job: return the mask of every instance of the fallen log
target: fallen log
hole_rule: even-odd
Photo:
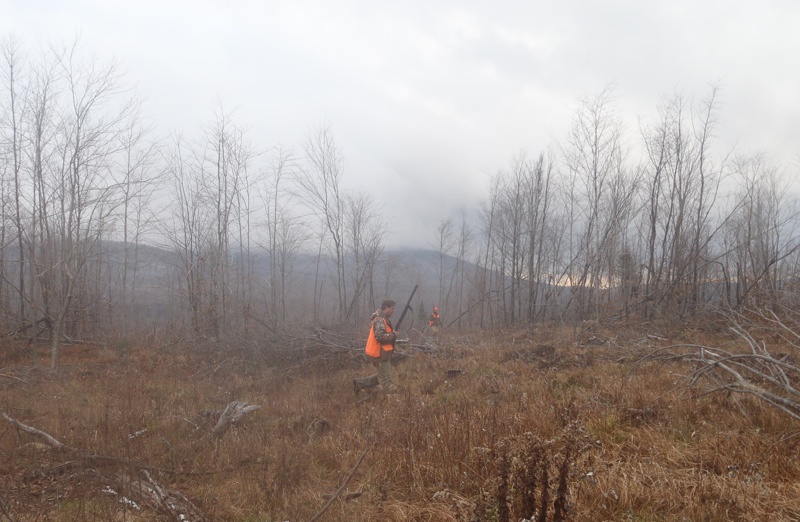
[[[62,450],[68,447],[50,435],[38,429],[28,426],[12,418],[3,412],[3,416],[9,423],[26,432],[36,436],[44,440],[48,445],[57,450]]]

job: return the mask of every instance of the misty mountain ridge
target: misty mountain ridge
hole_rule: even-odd
[[[416,285],[417,289],[411,305],[415,312],[420,306],[427,315],[434,306],[443,307],[438,301],[440,263],[445,275],[445,286],[449,283],[450,277],[459,262],[457,258],[447,254],[441,255],[433,249],[396,247],[384,250],[375,266],[372,281],[372,306],[377,307],[384,298],[393,298],[401,308],[408,299]],[[153,318],[173,315],[168,303],[176,298],[170,295],[170,288],[178,288],[181,279],[186,275],[186,263],[178,252],[165,247],[140,243],[128,245],[128,282],[133,285],[135,267],[137,291],[146,296],[147,306],[161,312],[146,314]],[[292,298],[296,303],[313,302],[315,284],[331,297],[336,284],[336,261],[331,255],[324,253],[319,256],[306,252],[295,254],[288,267],[287,282]],[[257,247],[244,256],[239,250],[231,252],[227,261],[233,271],[242,269],[252,271],[250,277],[254,282],[251,289],[256,300],[267,298],[270,288],[270,257],[268,251]],[[109,264],[122,270],[125,260],[125,244],[118,241],[102,241],[102,255]],[[349,256],[345,261],[345,272],[348,276],[345,286],[350,296],[356,283],[354,262]],[[463,264],[466,273],[474,273],[477,267],[466,260]],[[332,301],[326,298],[322,302],[337,302],[335,296]]]

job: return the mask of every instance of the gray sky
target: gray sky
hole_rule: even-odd
[[[523,149],[535,155],[563,139],[578,99],[613,83],[616,103],[626,121],[631,144],[638,138],[637,118],[654,117],[659,100],[677,91],[698,100],[706,95],[712,82],[721,83],[720,142],[743,152],[767,151],[796,174],[800,149],[800,4],[797,0],[678,0],[448,1],[246,1],[96,0],[92,1],[0,0],[0,36],[14,34],[30,51],[54,43],[69,43],[79,34],[84,45],[102,57],[114,57],[123,67],[161,133],[180,128],[188,133],[212,118],[216,99],[249,131],[251,141],[266,148],[277,144],[297,148],[310,127],[328,121],[346,160],[345,185],[382,194],[397,244],[433,245],[433,228],[446,216],[457,218],[461,208],[473,208],[486,190],[489,176],[507,166],[512,156]]]

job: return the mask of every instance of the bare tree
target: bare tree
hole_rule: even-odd
[[[502,190],[502,178],[499,174],[492,178],[489,196],[481,202],[480,213],[481,233],[485,239],[482,249],[482,259],[478,264],[475,277],[476,281],[477,294],[474,298],[478,304],[478,323],[481,327],[493,325],[497,314],[495,309],[497,298],[504,286],[502,276],[498,277],[497,273],[498,243],[497,238],[501,223],[500,201]]]
[[[237,252],[234,278],[235,286],[232,293],[237,321],[245,330],[248,324],[245,320],[242,324],[242,319],[249,314],[253,306],[254,295],[253,290],[253,283],[255,275],[252,232],[254,228],[253,218],[256,213],[253,207],[255,200],[254,194],[257,176],[252,176],[253,162],[259,154],[244,137],[244,132],[240,132],[237,140],[232,142],[229,150],[231,169],[238,180],[238,189],[234,194],[235,237]]]
[[[478,294],[491,315],[499,314],[505,322],[534,321],[538,310],[544,310],[545,302],[554,297],[556,285],[568,284],[561,249],[565,234],[563,224],[571,221],[560,217],[551,201],[558,194],[553,184],[555,165],[553,159],[541,154],[533,161],[524,151],[512,157],[510,170],[498,172],[492,180],[491,198],[483,203],[481,216],[482,232],[486,239],[485,250],[481,253],[487,274],[486,280],[476,274],[475,281],[484,288]],[[493,284],[486,285],[494,277]]]
[[[788,183],[782,179],[776,166],[763,154],[737,159],[735,169],[740,180],[736,198],[739,202],[724,229],[725,261],[722,265],[728,289],[725,302],[735,307],[746,305],[759,306],[779,300],[781,296],[781,288],[793,275],[791,268],[785,266],[785,261],[800,249],[800,239],[797,234],[800,216],[796,204],[788,198]]]
[[[468,223],[466,213],[462,209],[461,218],[461,225],[459,231],[456,259],[456,263],[451,280],[451,288],[457,280],[457,298],[455,308],[455,313],[450,314],[451,316],[456,315],[459,327],[462,323],[462,318],[466,311],[465,296],[465,285],[467,281],[465,262],[470,256],[472,248],[473,234]],[[452,305],[449,294],[445,302],[449,309]]]
[[[597,96],[585,98],[576,112],[564,153],[564,159],[577,189],[579,216],[581,230],[576,239],[578,246],[575,259],[578,263],[577,280],[573,281],[579,308],[578,317],[598,316],[602,288],[607,280],[609,263],[604,256],[603,247],[605,241],[618,232],[620,224],[619,215],[625,209],[614,206],[619,204],[612,189],[626,173],[624,164],[625,156],[622,140],[623,128],[622,123],[612,104],[612,89],[606,88]]]
[[[279,319],[285,323],[288,319],[288,314],[290,306],[302,303],[302,295],[292,291],[295,280],[294,275],[298,268],[298,258],[301,250],[308,240],[308,229],[305,223],[297,219],[285,210],[277,216],[279,221],[276,230],[278,234],[276,245],[276,265],[277,279],[279,286]]]
[[[171,200],[168,206],[169,214],[160,225],[162,233],[167,239],[177,255],[179,263],[176,268],[179,274],[180,285],[177,291],[180,299],[187,307],[189,323],[192,331],[198,334],[206,333],[208,325],[207,315],[210,311],[207,288],[210,271],[208,257],[212,253],[214,223],[213,219],[214,213],[200,178],[189,160],[187,148],[181,136],[174,136],[174,142],[166,152],[166,170],[171,186]]]
[[[321,223],[320,245],[325,244],[335,260],[335,278],[337,301],[337,310],[334,316],[341,322],[345,321],[347,306],[347,295],[345,265],[345,197],[342,190],[343,160],[342,152],[336,144],[329,125],[319,125],[311,130],[304,143],[306,166],[301,169],[296,178],[299,196]]]
[[[698,110],[691,110],[683,96],[677,95],[665,102],[660,109],[658,123],[644,129],[643,136],[647,154],[644,179],[647,193],[644,203],[646,224],[642,227],[646,234],[644,289],[644,314],[649,317],[655,313],[662,314],[671,310],[677,313],[694,313],[701,302],[709,265],[716,260],[709,250],[727,217],[716,204],[724,175],[725,161],[713,162],[710,151],[716,119],[717,88],[712,87],[711,93],[703,102]]]
[[[21,68],[21,45],[13,37],[3,41],[0,47],[5,61],[4,78],[8,90],[7,97],[8,101],[5,120],[8,124],[3,126],[3,133],[8,145],[11,162],[10,172],[12,181],[13,217],[17,247],[15,252],[18,263],[16,278],[18,306],[18,317],[21,325],[25,325],[27,316],[26,303],[24,230],[22,218],[22,179],[21,181],[23,154],[22,150],[23,144],[22,123],[25,109],[19,88]],[[0,240],[4,253],[0,262],[0,280],[6,281],[5,266],[7,238],[5,225]],[[7,298],[0,289],[0,303],[4,302]]]
[[[28,298],[32,309],[32,324],[45,326],[38,332],[33,332],[32,338],[43,332],[51,333],[53,312],[51,294],[54,295],[55,273],[48,268],[54,264],[55,236],[56,232],[50,216],[57,211],[56,201],[59,187],[53,174],[57,169],[59,127],[56,119],[59,95],[57,62],[51,54],[44,56],[41,62],[33,69],[27,90],[29,117],[25,124],[27,128],[25,148],[26,160],[31,165],[31,192],[28,198],[30,221],[27,240],[30,289]]]
[[[503,234],[503,244],[506,248],[502,251],[509,267],[509,279],[510,295],[507,304],[504,297],[504,309],[506,313],[506,321],[513,324],[522,314],[522,293],[523,273],[528,255],[528,200],[529,174],[532,169],[529,159],[525,153],[521,153],[512,160],[511,171],[505,178],[501,200],[501,234]],[[505,277],[506,270],[500,272]]]
[[[273,327],[287,320],[287,309],[291,276],[295,268],[295,260],[300,248],[306,240],[305,233],[305,223],[292,213],[291,193],[287,186],[287,179],[296,174],[296,159],[292,153],[279,147],[271,155],[265,183],[261,188],[261,197],[263,205],[267,235],[266,249],[269,260],[269,295],[267,311]]]
[[[161,178],[161,173],[156,166],[158,144],[148,138],[152,130],[139,124],[138,110],[127,128],[120,136],[121,143],[120,164],[117,172],[122,200],[120,211],[120,218],[122,229],[123,257],[120,269],[120,301],[122,320],[122,335],[126,337],[130,333],[132,313],[136,306],[136,293],[138,272],[140,267],[140,245],[149,227],[153,226],[149,206],[153,198],[157,183]]]
[[[527,269],[529,289],[528,296],[527,321],[532,323],[539,314],[538,307],[547,303],[540,303],[545,283],[545,259],[547,254],[546,241],[548,229],[551,225],[551,183],[554,172],[554,165],[552,159],[546,159],[542,153],[529,170],[529,178],[527,195],[528,217],[528,230],[529,252]]]
[[[201,178],[206,195],[213,206],[213,219],[215,235],[212,240],[209,262],[208,295],[209,302],[208,317],[210,321],[212,335],[218,337],[223,329],[228,327],[231,302],[232,271],[231,262],[233,243],[233,227],[238,218],[239,209],[237,205],[244,183],[244,176],[251,152],[244,146],[242,130],[232,122],[232,118],[219,103],[216,108],[214,121],[203,128],[204,140],[195,147],[195,158],[197,173]]]
[[[345,209],[344,213],[346,234],[346,251],[348,255],[348,266],[351,271],[351,284],[352,292],[345,319],[349,322],[354,316],[355,311],[365,316],[375,304],[374,287],[374,276],[376,266],[383,252],[383,242],[385,226],[383,218],[371,197],[367,193],[348,194],[345,198]]]
[[[201,128],[201,137],[190,143],[177,136],[167,155],[167,171],[172,183],[171,219],[163,226],[163,232],[180,255],[179,267],[183,288],[183,300],[187,304],[192,328],[195,333],[218,338],[238,324],[244,326],[252,299],[250,286],[253,273],[251,250],[252,179],[249,173],[257,153],[247,141],[244,131],[219,104],[212,121]]]
[[[455,246],[454,227],[452,218],[444,218],[436,228],[436,244],[435,246],[438,257],[437,275],[438,283],[437,304],[440,306],[444,304],[446,291],[445,284],[447,274],[446,269],[447,262]],[[442,311],[446,314],[446,308]]]
[[[122,76],[116,64],[102,65],[95,58],[83,59],[77,42],[57,54],[66,93],[60,125],[62,130],[60,153],[61,164],[56,174],[58,211],[50,215],[58,235],[55,263],[49,268],[58,275],[58,301],[53,322],[52,350],[51,359],[53,367],[57,365],[60,346],[65,329],[67,316],[75,296],[76,283],[88,259],[93,255],[98,242],[108,228],[108,218],[119,203],[119,187],[106,175],[110,156],[119,150],[118,135],[124,128],[133,105],[123,97]]]

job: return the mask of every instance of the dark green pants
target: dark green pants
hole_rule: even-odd
[[[367,377],[355,379],[356,386],[360,389],[364,389],[371,388],[380,384],[383,389],[388,389],[391,384],[392,377],[391,374],[391,361],[392,351],[386,351],[381,348],[380,353],[380,357],[376,357],[367,356],[368,358],[376,368],[376,373]]]

